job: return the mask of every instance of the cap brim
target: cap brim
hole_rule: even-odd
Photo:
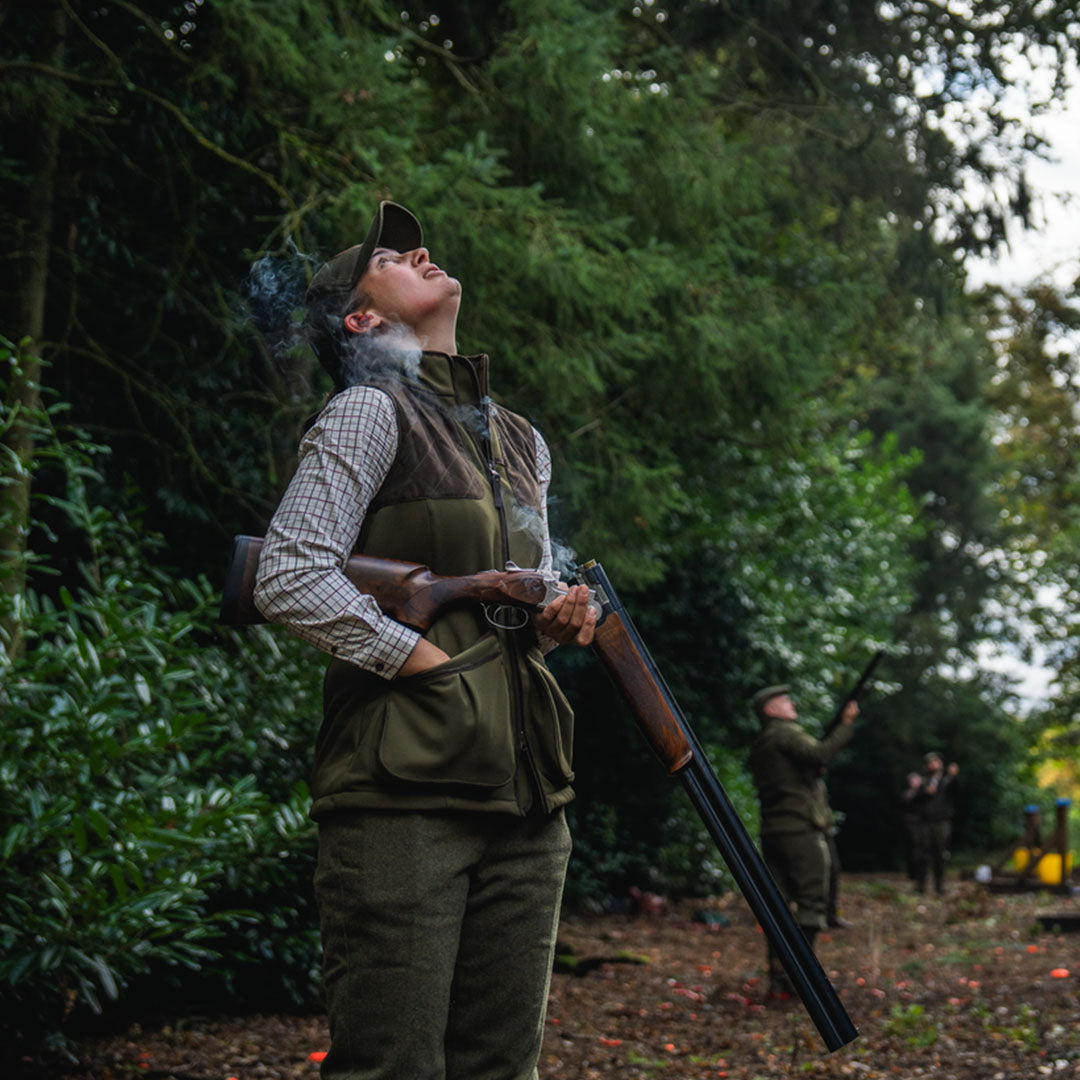
[[[776,697],[789,694],[790,690],[790,684],[779,684],[763,688],[753,695],[751,700],[752,708],[756,711],[760,711],[763,706],[769,701]]]
[[[376,247],[385,247],[401,252],[411,251],[422,245],[422,231],[419,221],[411,212],[401,205],[388,201],[382,201],[379,206],[364,246],[370,242],[372,252]]]
[[[384,247],[401,252],[413,250],[422,245],[422,230],[418,219],[403,206],[389,201],[381,201],[378,206],[364,241],[338,254],[321,267],[312,280],[307,291],[307,299],[335,294],[350,294],[365,272],[372,255],[377,248]]]

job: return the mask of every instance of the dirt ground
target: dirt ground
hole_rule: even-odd
[[[935,1076],[944,1080],[997,1080],[1001,1078],[1080,1077],[1080,934],[1043,926],[1039,915],[1080,916],[1080,898],[1044,893],[996,894],[972,883],[953,883],[945,898],[915,896],[900,876],[847,876],[842,886],[841,913],[854,925],[820,936],[817,953],[861,1034],[851,1045],[829,1055],[799,1001],[769,999],[762,976],[764,941],[749,910],[739,896],[669,905],[653,915],[565,916],[560,929],[561,959],[553,978],[540,1073],[547,1080],[665,1077],[678,1078],[856,1077],[866,1078]],[[134,1076],[179,1080],[318,1079],[318,1060],[328,1044],[322,1017],[256,1016],[187,1019],[153,1030],[133,1026],[126,1035],[82,1045],[82,1066],[65,1074],[67,1080],[113,1080]]]

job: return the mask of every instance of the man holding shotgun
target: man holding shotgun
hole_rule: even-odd
[[[315,750],[312,815],[320,826],[316,885],[332,1046],[322,1066],[323,1080],[527,1080],[536,1075],[562,886],[571,847],[562,809],[572,798],[572,713],[542,657],[556,643],[590,644],[595,620],[585,586],[575,586],[535,615],[486,611],[477,604],[450,605],[423,635],[385,615],[342,571],[352,553],[423,563],[441,575],[467,575],[508,565],[551,568],[545,508],[551,456],[532,424],[489,400],[487,356],[460,356],[455,335],[462,285],[430,261],[417,219],[401,205],[381,202],[364,242],[339,253],[318,271],[308,288],[306,328],[336,391],[301,441],[299,466],[267,530],[254,598],[261,612],[332,655],[324,682],[324,715]]]
[[[839,722],[822,740],[815,739],[798,724],[798,714],[787,685],[774,685],[759,690],[751,700],[762,727],[751,748],[749,766],[758,791],[761,813],[761,840],[763,857],[782,892],[794,906],[796,920],[812,946],[817,933],[826,927],[831,859],[827,832],[832,823],[823,776],[824,769],[854,734],[853,722],[860,708],[853,698],[844,705]],[[791,995],[791,985],[770,947],[768,954],[769,990],[774,995]]]

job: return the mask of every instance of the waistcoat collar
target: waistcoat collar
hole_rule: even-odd
[[[441,397],[451,398],[456,404],[480,404],[489,395],[489,358],[485,353],[472,356],[451,355],[439,352],[423,352],[420,364],[420,379],[423,384]]]

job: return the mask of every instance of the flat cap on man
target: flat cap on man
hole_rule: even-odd
[[[765,687],[757,691],[750,700],[755,713],[760,716],[765,705],[768,701],[775,697],[787,694],[790,690],[790,686],[786,684],[778,684]]]

